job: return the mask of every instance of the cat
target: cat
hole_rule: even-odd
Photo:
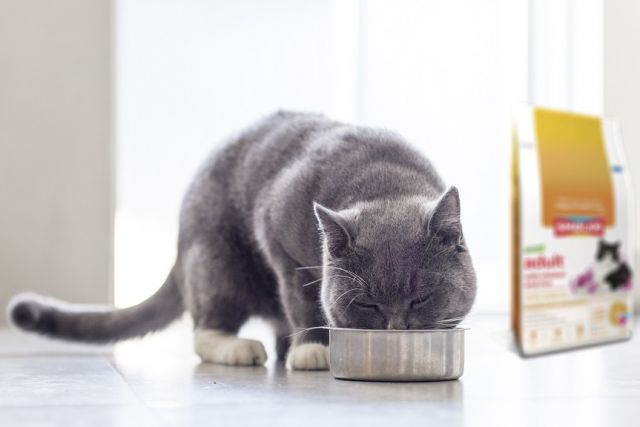
[[[596,261],[594,265],[595,276],[597,283],[607,284],[612,291],[627,287],[630,283],[631,275],[631,271],[628,265],[623,261],[621,261],[619,252],[620,242],[609,243],[602,239],[599,239],[596,257]]]
[[[394,132],[339,123],[320,115],[294,112],[275,112],[236,135],[208,158],[186,193],[181,210],[177,259],[163,286],[147,300],[130,308],[97,311],[84,310],[37,296],[18,295],[9,306],[10,319],[21,329],[62,339],[99,343],[118,341],[160,330],[188,310],[194,321],[195,351],[204,362],[232,365],[262,365],[267,358],[262,342],[236,337],[237,330],[253,315],[270,320],[275,330],[277,355],[292,370],[323,370],[328,368],[328,332],[321,326],[373,329],[422,329],[454,327],[469,311],[476,295],[476,276],[461,228],[459,191],[453,186],[447,189],[429,161]]]

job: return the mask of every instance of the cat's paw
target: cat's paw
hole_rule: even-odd
[[[196,351],[204,362],[236,366],[256,366],[263,365],[267,359],[267,354],[262,343],[256,340],[237,338],[236,336],[223,334],[211,331],[196,333]]]
[[[329,347],[319,343],[306,343],[295,346],[291,349],[288,355],[286,365],[289,370],[325,370],[329,369]]]
[[[262,343],[256,340],[235,338],[233,341],[228,342],[219,349],[220,355],[220,363],[228,365],[240,366],[263,365],[268,357]]]

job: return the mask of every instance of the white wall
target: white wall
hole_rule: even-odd
[[[322,112],[339,118],[354,119],[354,58],[349,55],[354,40],[350,39],[353,1],[295,0],[186,1],[182,0],[117,1],[117,74],[118,208],[116,218],[116,304],[128,305],[145,298],[162,283],[174,260],[178,212],[182,196],[196,169],[208,153],[228,135],[276,109],[283,108]]]
[[[111,92],[111,1],[98,0],[0,0],[0,306],[4,306],[11,295],[24,290],[38,291],[72,301],[104,303],[110,300],[112,260],[112,241]]]
[[[623,140],[633,184],[633,188],[636,201],[636,228],[638,232],[636,241],[640,244],[640,229],[637,218],[640,213],[637,206],[640,201],[640,134],[640,58],[640,33],[637,26],[640,21],[640,2],[632,0],[607,0],[604,5],[604,111],[607,116],[616,117],[619,121]],[[636,310],[640,310],[640,287],[636,287]],[[640,270],[640,261],[637,257],[635,265],[636,281]]]
[[[174,259],[178,207],[183,192],[201,159],[225,136],[276,107],[320,111],[336,118],[395,128],[430,156],[448,183],[459,185],[463,200],[463,220],[480,279],[478,311],[506,311],[509,297],[508,218],[509,207],[510,104],[527,101],[526,0],[457,0],[444,2],[356,0],[192,1],[162,0],[121,1],[117,2],[118,204],[116,242],[116,304],[127,305],[147,297],[162,282]]]
[[[603,0],[528,0],[529,6],[528,20],[529,24],[529,100],[531,104],[566,110],[599,115],[603,113]]]

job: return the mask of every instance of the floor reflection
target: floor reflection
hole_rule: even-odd
[[[235,380],[249,380],[254,381],[257,379],[266,378],[270,370],[264,366],[231,366],[206,363],[200,363],[194,367],[194,374],[198,376],[210,376],[216,378],[226,379],[231,378]]]
[[[460,380],[435,382],[377,382],[351,381],[334,379],[328,371],[288,371],[281,362],[267,367],[235,367],[201,363],[194,368],[194,375],[201,380],[213,381],[221,386],[233,386],[245,390],[249,386],[257,393],[268,392],[287,399],[295,398],[303,400],[311,399],[316,401],[321,400],[383,402],[463,402],[463,384]]]

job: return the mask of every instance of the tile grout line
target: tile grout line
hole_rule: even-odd
[[[147,403],[131,384],[123,373],[116,366],[112,357],[104,357],[104,359],[112,370],[118,375],[127,386],[128,388],[145,410],[151,417],[158,426],[169,426],[169,424],[164,423],[153,409],[147,405]]]

